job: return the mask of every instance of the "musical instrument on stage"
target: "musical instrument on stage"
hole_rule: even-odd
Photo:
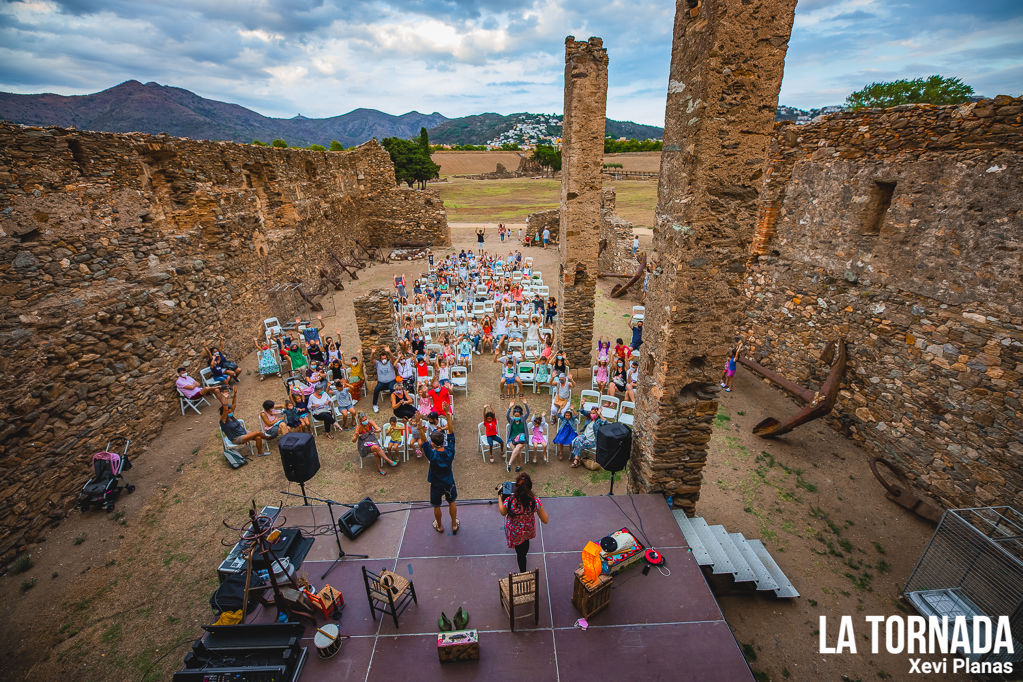
[[[323,660],[328,659],[336,655],[341,649],[343,638],[340,634],[338,625],[334,624],[327,624],[318,628],[314,636],[314,643],[317,649],[318,657]]]

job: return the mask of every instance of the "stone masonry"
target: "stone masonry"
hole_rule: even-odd
[[[896,463],[922,489],[950,507],[1017,504],[1023,495],[1023,305],[1020,248],[1023,232],[1023,98],[1000,97],[960,106],[912,106],[839,113],[807,126],[779,125],[772,144],[754,253],[759,254],[746,279],[747,311],[740,328],[751,344],[749,355],[800,384],[818,386],[828,370],[817,358],[826,342],[839,336],[849,341],[850,367],[829,422],[874,454]]]
[[[527,216],[526,223],[526,235],[531,235],[535,236],[539,231],[541,235],[545,227],[550,231],[550,242],[556,246],[559,242],[560,216],[560,209],[552,209],[545,211],[532,213]]]
[[[645,334],[630,481],[633,491],[662,491],[687,512],[692,514],[699,493],[713,418],[717,409],[715,386],[743,309],[743,281],[757,206],[758,186],[761,182],[796,0],[677,0],[654,239],[657,266],[648,288]]]
[[[356,324],[359,336],[363,363],[367,382],[376,382],[375,356],[371,354],[375,346],[389,346],[392,351],[397,350],[397,340],[391,292],[383,289],[375,289],[353,300]]]
[[[598,272],[635,273],[638,268],[638,261],[632,254],[633,224],[616,214],[616,197],[614,188],[604,188],[602,192],[601,219],[598,245],[599,249]],[[642,293],[642,286],[634,286],[626,296],[638,299]]]
[[[331,268],[329,249],[348,256],[358,238],[364,245],[421,240],[449,243],[442,204],[434,193],[397,190],[389,156],[375,141],[346,152],[313,152],[135,134],[113,134],[0,125],[0,289],[4,302],[0,325],[0,373],[17,392],[0,409],[0,505],[6,512],[0,522],[0,560],[39,536],[47,525],[61,518],[88,474],[90,457],[113,436],[128,435],[136,458],[178,408],[174,368],[183,364],[196,379],[203,364],[200,347],[223,333],[229,357],[247,353],[269,310],[267,286],[283,282],[302,282],[314,291],[321,268]]]
[[[564,345],[568,361],[573,368],[589,368],[595,300],[601,198],[603,150],[605,127],[608,57],[600,38],[592,37],[586,42],[576,40],[570,35],[565,42],[565,84],[559,241],[561,269],[558,288],[559,314],[557,320],[557,338],[562,339],[578,339],[584,341]]]

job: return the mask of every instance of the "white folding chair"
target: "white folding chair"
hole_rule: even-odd
[[[592,407],[599,407],[600,401],[600,394],[598,391],[590,390],[582,390],[580,394],[580,400],[581,410],[585,418]]]
[[[436,322],[435,326],[437,330],[441,332],[449,330],[452,326],[451,322],[447,314],[438,314],[436,317]]]
[[[430,343],[426,345],[426,353],[428,358],[431,353],[435,353],[439,357],[443,352],[443,345],[436,343]]]
[[[617,421],[632,428],[634,421],[635,403],[631,401],[622,401],[620,405]]]
[[[437,317],[435,314],[427,313],[423,315],[423,327],[424,331],[431,331],[435,330],[436,326],[436,321]]]
[[[495,303],[492,299],[484,302],[484,308],[485,314],[493,315],[495,311]]]
[[[550,287],[545,285],[541,285],[535,287],[536,292],[540,294],[544,298],[549,297],[550,291]]]
[[[608,395],[600,395],[600,416],[606,421],[616,421],[618,417],[620,405],[620,399],[616,397]]]
[[[540,327],[539,331],[541,338],[545,338],[549,334],[553,336],[553,328],[545,327]]]
[[[488,456],[489,446],[485,432],[485,424],[482,422],[478,422],[478,443],[481,456],[484,462],[487,462]],[[496,447],[499,453],[502,451],[501,445]]]
[[[519,377],[523,385],[523,392],[526,386],[534,387],[535,392],[535,363],[531,361],[522,361],[517,363],[517,368]]]
[[[205,397],[199,394],[196,399],[190,399],[178,388],[179,399],[182,417],[184,416],[187,408],[193,409],[196,413],[201,415],[201,412],[198,406],[204,403],[208,405],[210,404]]]
[[[526,267],[528,268],[532,268],[533,262],[533,258],[531,257],[525,257],[524,262]]]
[[[632,318],[636,321],[640,321],[645,319],[645,306],[632,306]]]
[[[273,317],[264,319],[264,323],[265,331],[269,333],[279,334],[283,332],[283,328],[276,317]]]
[[[516,361],[520,360],[523,356],[523,350],[524,344],[520,341],[516,340],[514,341],[509,341],[506,346],[506,353],[513,356]]]
[[[475,290],[475,295],[479,297],[486,297],[489,293],[487,285],[476,285]]]
[[[464,366],[454,366],[450,368],[450,382],[452,386],[452,391],[457,390],[463,390],[467,397],[468,393],[468,369]]]
[[[550,378],[546,381],[542,381],[538,376],[534,378],[534,393],[542,393],[544,390],[553,395],[553,390],[554,388]],[[551,378],[554,376],[551,373]]]
[[[207,367],[200,370],[200,375],[203,385],[207,387],[218,386],[226,382],[214,380],[212,369]]]
[[[485,302],[477,301],[473,303],[471,311],[473,316],[482,315],[486,313],[486,309]]]
[[[598,384],[596,378],[596,373],[599,365],[593,365],[591,368],[591,389],[597,389]]]
[[[534,361],[540,358],[540,345],[538,341],[526,341],[524,344],[523,357]]]

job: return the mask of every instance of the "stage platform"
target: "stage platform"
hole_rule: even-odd
[[[517,570],[514,551],[506,547],[502,518],[495,504],[472,500],[459,503],[460,531],[452,536],[446,506],[443,536],[432,529],[433,511],[422,503],[382,503],[380,519],[354,542],[341,538],[346,552],[370,555],[369,559],[344,559],[322,580],[321,576],[338,554],[333,534],[319,535],[300,569],[317,588],[328,582],[341,591],[347,604],[339,627],[349,637],[336,657],[319,661],[312,641],[313,627],[307,626],[305,644],[310,648],[301,680],[488,680],[527,679],[531,682],[611,678],[711,682],[753,680],[752,674],[669,508],[660,495],[620,495],[613,497],[563,497],[543,499],[551,523],[540,524],[528,558],[528,568],[540,567],[540,620],[536,628],[529,618],[520,619],[512,633],[498,597],[498,580]],[[574,626],[580,616],[571,603],[575,570],[584,544],[624,527],[664,555],[668,576],[655,569],[643,576],[643,561],[615,578],[609,606],[589,619],[588,631]],[[371,570],[390,569],[413,580],[419,601],[401,615],[398,631],[389,615],[372,621],[360,570],[362,564]],[[481,656],[478,662],[439,663],[436,648],[437,620],[442,610],[450,616],[463,604],[471,616],[469,627],[479,630]],[[285,507],[286,526],[319,527],[330,525],[327,506]],[[274,614],[259,607],[246,622],[267,622]]]

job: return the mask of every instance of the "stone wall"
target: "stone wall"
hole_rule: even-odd
[[[643,354],[630,480],[633,491],[663,491],[688,513],[692,513],[699,493],[716,404],[717,378],[742,314],[745,265],[753,236],[756,208],[796,0],[677,0],[654,233],[655,268],[648,286]]]
[[[632,254],[633,225],[616,214],[616,196],[613,188],[605,188],[602,192],[601,219],[600,225],[598,267],[599,272],[635,273],[638,268],[638,261]],[[633,297],[642,293],[641,287],[633,287],[629,294]]]
[[[552,209],[547,211],[532,213],[527,216],[526,223],[526,231],[524,235],[536,235],[538,231],[542,234],[544,228],[549,229],[551,244],[559,244],[559,238],[560,214],[560,209]]]
[[[600,38],[592,37],[587,41],[576,41],[573,36],[567,36],[565,44],[564,99],[562,180],[560,208],[559,249],[561,264],[558,287],[559,314],[557,318],[557,337],[561,339],[580,339],[586,342],[571,344],[565,348],[567,359],[572,368],[589,367],[596,291],[604,135],[605,131],[608,57]]]
[[[359,336],[363,363],[367,382],[376,382],[375,356],[371,353],[376,346],[387,346],[393,351],[397,350],[398,343],[391,292],[384,289],[375,289],[353,300],[356,324]],[[364,393],[372,387],[367,385],[364,389]]]
[[[0,533],[0,560],[39,536],[46,525],[62,517],[90,470],[88,459],[114,435],[129,436],[135,456],[178,409],[174,369],[182,364],[198,379],[202,345],[223,334],[228,355],[247,353],[263,318],[272,314],[266,291],[270,284],[299,280],[312,291],[320,284],[318,270],[330,267],[328,249],[347,256],[358,238],[366,243],[407,240],[410,234],[447,242],[446,221],[435,195],[397,190],[389,155],[375,141],[347,152],[313,152],[135,134],[111,134],[0,125],[0,289],[6,302],[0,321],[0,372],[15,391],[0,409]]]
[[[771,166],[766,176],[755,252],[760,254],[746,281],[747,313],[741,328],[755,348],[750,355],[797,382],[819,385],[827,369],[817,358],[826,341],[839,336],[849,340],[850,369],[830,422],[871,451],[902,466],[920,487],[949,506],[1008,504],[1023,498],[1023,409],[1020,404],[1023,367],[1023,272],[1019,248],[1023,240],[1023,99],[1001,97],[956,107],[915,106],[837,114],[807,126],[780,125],[771,148]]]

